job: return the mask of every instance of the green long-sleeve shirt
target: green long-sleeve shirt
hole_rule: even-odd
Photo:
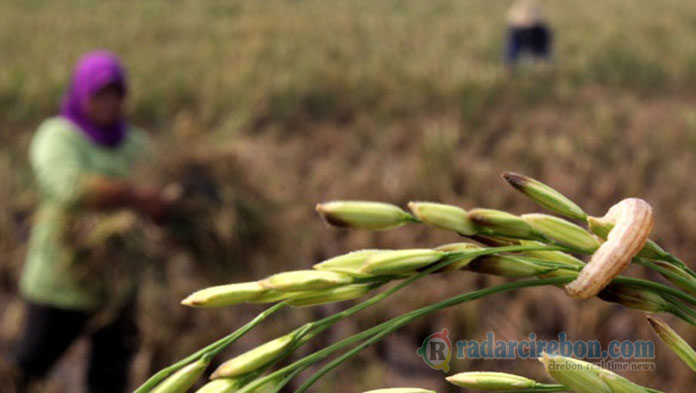
[[[95,261],[86,261],[75,245],[75,227],[90,230],[91,223],[97,223],[104,214],[81,206],[78,202],[84,191],[84,180],[90,175],[100,175],[121,179],[128,178],[137,159],[141,157],[148,144],[146,134],[135,128],[130,129],[125,140],[115,148],[104,148],[92,142],[69,121],[61,117],[53,117],[41,124],[32,141],[29,152],[31,164],[40,194],[40,204],[34,222],[26,261],[20,283],[21,293],[30,301],[68,309],[94,310],[106,304],[108,295],[104,291],[104,282],[109,279],[98,265],[109,263],[109,260]]]

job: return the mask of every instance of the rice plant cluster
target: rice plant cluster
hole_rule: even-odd
[[[460,207],[431,202],[410,202],[409,211],[388,203],[359,201],[334,201],[318,204],[316,210],[329,225],[358,230],[383,231],[407,225],[423,225],[460,234],[462,241],[437,247],[396,250],[366,249],[337,256],[314,265],[311,269],[280,272],[257,281],[228,284],[201,289],[182,300],[183,305],[195,307],[228,307],[243,303],[269,303],[267,309],[238,330],[157,373],[137,389],[136,393],[155,392],[159,393],[186,392],[200,379],[215,356],[260,324],[270,315],[288,307],[307,307],[355,299],[363,301],[332,315],[306,323],[253,349],[226,360],[212,372],[209,380],[197,393],[277,392],[310,366],[324,363],[316,372],[304,380],[295,392],[304,393],[319,379],[364,349],[411,322],[443,309],[498,293],[531,287],[548,286],[562,288],[568,296],[581,300],[594,297],[648,313],[647,321],[660,339],[689,367],[696,372],[696,352],[672,328],[653,314],[662,313],[672,314],[696,326],[696,273],[683,262],[648,238],[655,222],[650,204],[638,198],[630,198],[620,201],[601,217],[591,216],[575,203],[547,185],[523,175],[507,172],[502,177],[512,186],[555,215],[537,213],[518,215],[503,211],[485,208],[464,209]],[[336,323],[366,309],[432,274],[457,274],[459,270],[515,278],[507,283],[461,294],[408,312],[334,343],[281,367],[276,364]],[[459,387],[489,391],[607,393],[654,393],[660,390],[638,385],[617,374],[582,360],[543,353],[539,359],[552,383],[540,382],[521,376],[492,371],[465,371],[447,377],[447,381]],[[656,271],[673,285],[621,275],[632,262]],[[372,393],[423,393],[432,391],[415,387],[375,389]]]

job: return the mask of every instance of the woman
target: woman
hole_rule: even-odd
[[[134,290],[115,299],[113,294],[106,291],[104,283],[111,279],[103,268],[110,263],[108,259],[93,260],[75,247],[76,238],[74,229],[99,221],[113,210],[128,209],[159,221],[167,214],[169,203],[159,190],[133,186],[127,180],[135,162],[144,155],[147,143],[144,133],[129,124],[124,117],[124,103],[128,89],[125,72],[116,56],[103,50],[86,54],[76,65],[70,86],[63,98],[60,114],[43,122],[36,133],[30,147],[30,160],[36,179],[41,199],[20,284],[21,293],[28,303],[26,326],[14,358],[17,374],[18,391],[23,392],[31,382],[42,377],[80,334],[95,315],[106,308],[118,309],[113,318],[90,333],[91,351],[87,380],[90,392],[122,392],[126,387],[129,358],[135,349],[136,333],[134,318]]]

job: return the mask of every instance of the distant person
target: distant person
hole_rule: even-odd
[[[527,54],[536,60],[547,62],[551,59],[552,51],[552,32],[545,19],[538,5],[532,0],[517,0],[509,10],[507,19],[508,29],[506,40],[505,55],[505,61],[508,66],[513,67],[517,64],[523,55]]]
[[[146,158],[147,139],[145,134],[127,121],[124,114],[124,104],[128,91],[125,71],[115,55],[104,51],[87,53],[76,65],[69,88],[64,95],[59,115],[45,120],[40,126],[31,143],[29,155],[40,196],[40,204],[35,219],[20,285],[21,294],[27,303],[27,315],[22,337],[12,359],[15,377],[15,390],[21,393],[31,391],[29,386],[46,374],[76,338],[85,332],[87,326],[93,326],[94,316],[106,309],[114,310],[112,317],[88,330],[91,350],[87,372],[88,393],[122,393],[127,386],[129,361],[137,346],[137,332],[135,320],[135,295],[137,280],[132,276],[130,289],[119,294],[109,293],[107,282],[116,279],[106,272],[111,260],[103,256],[94,260],[74,247],[74,227],[88,227],[116,210],[127,209],[160,221],[166,216],[170,204],[159,190],[134,186],[127,181],[137,160]]]

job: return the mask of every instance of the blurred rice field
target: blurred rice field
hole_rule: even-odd
[[[134,365],[134,384],[166,364],[241,325],[261,309],[253,305],[220,311],[183,309],[177,302],[196,288],[219,283],[260,278],[272,272],[307,267],[324,258],[355,249],[373,247],[426,247],[458,240],[449,234],[409,227],[378,234],[340,231],[326,228],[312,211],[316,202],[340,198],[380,200],[401,204],[421,199],[526,212],[537,209],[498,179],[502,170],[515,170],[543,180],[575,199],[592,214],[600,214],[621,198],[640,195],[654,206],[657,218],[653,238],[687,261],[696,259],[696,89],[696,2],[684,0],[644,1],[541,1],[556,33],[554,63],[544,70],[524,65],[512,74],[501,65],[507,0],[265,1],[29,1],[0,2],[0,230],[0,341],[5,348],[17,335],[21,311],[15,292],[35,196],[26,157],[27,145],[37,124],[55,112],[74,61],[85,51],[107,47],[123,56],[131,78],[130,111],[134,122],[151,131],[161,150],[150,176],[141,180],[164,186],[173,174],[160,170],[189,159],[192,153],[224,189],[225,206],[215,228],[235,249],[224,257],[154,247],[158,264],[146,270],[141,313],[143,345]],[[533,331],[547,339],[564,330],[571,339],[654,339],[641,314],[596,301],[575,302],[553,289],[535,289],[457,307],[403,329],[327,378],[315,391],[347,393],[385,386],[415,385],[446,390],[441,372],[429,369],[415,354],[423,338],[446,327],[455,339],[482,339],[489,330],[501,339],[521,339]],[[427,279],[397,298],[329,331],[326,343],[426,303],[500,280],[461,273]],[[636,382],[674,392],[696,384],[696,378],[668,351],[658,344],[656,373],[626,373]],[[255,345],[309,319],[344,306],[340,305],[284,312],[230,350],[231,354]],[[495,369],[544,378],[536,361],[457,361],[452,371]],[[63,363],[47,392],[79,392],[70,376],[83,365],[78,347]],[[696,331],[668,318],[694,344]]]

